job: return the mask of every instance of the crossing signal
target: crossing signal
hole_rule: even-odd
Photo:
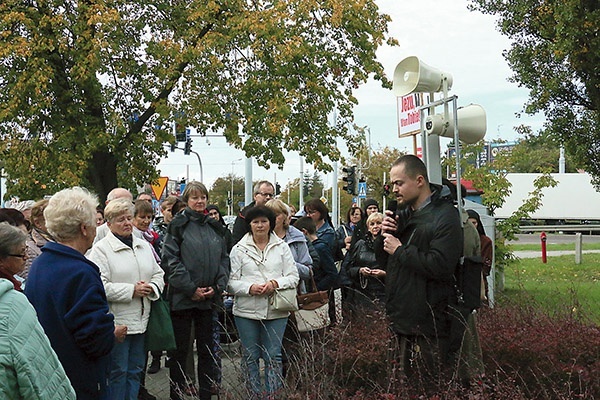
[[[356,166],[351,166],[349,167],[345,167],[341,170],[347,175],[341,179],[347,184],[342,189],[352,195],[356,195],[357,193]]]

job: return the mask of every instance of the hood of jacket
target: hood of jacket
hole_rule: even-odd
[[[285,238],[285,242],[289,244],[293,243],[302,242],[306,242],[306,238],[304,234],[299,230],[293,226],[289,226],[287,230]]]
[[[2,278],[0,278],[0,297],[1,297],[7,292],[11,290],[14,290],[14,286],[13,283],[6,279]]]

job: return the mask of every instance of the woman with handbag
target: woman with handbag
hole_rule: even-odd
[[[105,213],[109,233],[94,245],[89,255],[89,259],[98,265],[111,313],[115,316],[115,324],[127,326],[127,334],[124,342],[115,344],[111,353],[109,385],[111,397],[116,400],[126,400],[137,399],[140,385],[141,375],[146,363],[145,337],[152,301],[158,300],[164,287],[164,273],[156,261],[150,243],[133,235],[134,206],[129,199],[114,199],[106,206]]]
[[[276,215],[265,206],[255,206],[247,212],[245,220],[249,227],[249,231],[233,248],[231,254],[231,274],[229,282],[229,292],[235,295],[233,311],[243,350],[242,366],[246,376],[251,399],[260,399],[263,395],[263,386],[261,382],[259,364],[260,357],[265,361],[265,389],[267,396],[274,396],[283,386],[281,357],[282,341],[290,310],[295,307],[286,307],[287,301],[296,301],[296,290],[299,280],[297,267],[288,245],[274,234]]]

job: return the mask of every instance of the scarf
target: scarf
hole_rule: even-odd
[[[20,292],[22,292],[23,291],[21,287],[22,286],[21,282],[17,280],[14,276],[9,274],[2,270],[0,270],[0,278],[4,278],[8,280],[12,283],[13,283],[14,289]]]

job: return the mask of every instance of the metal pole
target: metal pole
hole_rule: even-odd
[[[253,200],[253,195],[252,190],[253,192],[252,175],[253,171],[252,166],[252,157],[246,157],[245,162],[245,206],[249,205]]]
[[[304,157],[300,156],[300,171],[299,192],[299,210],[302,210],[304,206],[304,201],[303,192],[304,184],[303,165],[304,165],[303,158]]]
[[[338,170],[339,168],[337,160],[333,163],[332,186],[331,204],[332,206],[332,220],[336,226],[339,226],[339,214],[340,216],[338,199],[339,198],[338,187]]]
[[[229,211],[229,215],[233,215],[233,210],[234,186],[234,161],[232,161],[231,178],[231,187],[230,198]]]
[[[194,154],[195,154],[198,160],[199,167],[200,173],[200,182],[204,183],[203,174],[203,168],[200,155],[195,151],[189,151]],[[188,180],[189,178],[189,170],[188,172]]]

